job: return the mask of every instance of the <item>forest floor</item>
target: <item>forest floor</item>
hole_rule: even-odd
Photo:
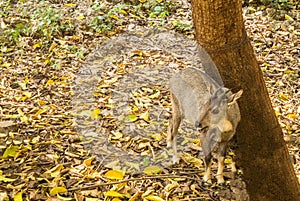
[[[181,127],[179,140],[181,159],[179,165],[171,166],[171,151],[166,149],[166,135],[170,113],[170,103],[168,89],[168,80],[173,73],[182,68],[197,65],[196,52],[187,50],[193,49],[194,32],[192,23],[190,3],[183,1],[148,0],[138,1],[72,1],[73,3],[61,1],[0,1],[0,8],[0,188],[0,200],[115,200],[239,200],[247,200],[245,186],[240,177],[234,178],[228,167],[232,161],[232,152],[226,159],[225,179],[227,184],[219,187],[214,179],[212,185],[208,186],[201,182],[204,171],[204,163],[197,157],[201,151],[199,139],[193,132],[193,128],[185,121]],[[300,183],[300,92],[299,88],[300,78],[300,10],[296,0],[286,3],[276,3],[266,6],[244,5],[243,10],[246,29],[254,49],[266,83],[274,109],[280,123],[294,166],[296,174]],[[213,174],[217,167],[213,164]]]

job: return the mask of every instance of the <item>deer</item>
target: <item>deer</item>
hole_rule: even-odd
[[[211,183],[211,169],[212,157],[218,160],[218,168],[216,178],[218,184],[225,184],[223,173],[224,165],[224,161],[226,154],[228,142],[232,139],[236,132],[237,126],[241,118],[239,107],[237,101],[241,96],[243,92],[242,88],[236,93],[232,93],[229,89],[219,84],[207,74],[199,69],[189,67],[184,69],[180,72],[173,75],[169,82],[170,88],[170,94],[172,109],[172,117],[170,118],[167,136],[167,148],[172,148],[173,152],[173,162],[174,164],[179,162],[176,139],[181,121],[185,118],[189,120],[196,128],[200,128],[200,140],[202,151],[204,155],[205,171],[203,178],[204,183]],[[234,161],[231,168],[233,173],[237,172]]]

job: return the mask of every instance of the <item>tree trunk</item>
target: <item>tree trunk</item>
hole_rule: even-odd
[[[300,186],[294,171],[287,148],[283,139],[283,135],[277,119],[273,110],[264,82],[262,73],[259,67],[252,47],[247,37],[243,22],[241,0],[192,0],[193,16],[197,39],[201,46],[210,54],[218,69],[225,86],[231,89],[235,92],[242,88],[244,92],[239,102],[242,119],[238,127],[237,134],[238,148],[236,152],[238,159],[238,164],[242,169],[244,174],[243,176],[251,200],[290,201],[300,200]]]

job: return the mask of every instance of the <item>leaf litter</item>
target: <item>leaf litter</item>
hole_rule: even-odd
[[[167,90],[167,83],[170,75],[180,68],[200,63],[187,52],[165,52],[148,46],[152,43],[140,41],[128,52],[110,54],[121,49],[114,42],[109,47],[109,38],[121,32],[135,30],[140,26],[161,27],[175,30],[193,39],[190,6],[181,2],[173,4],[166,1],[156,1],[153,8],[147,7],[150,1],[140,1],[139,5],[146,9],[138,9],[134,3],[122,4],[103,1],[102,5],[77,2],[70,4],[55,3],[51,4],[26,1],[9,4],[1,3],[1,8],[5,8],[0,23],[2,30],[14,30],[9,41],[1,37],[0,80],[0,153],[0,199],[5,200],[104,200],[189,200],[193,199],[206,200],[237,200],[244,192],[245,186],[239,179],[233,180],[226,170],[225,175],[230,184],[222,189],[214,185],[210,187],[201,185],[201,176],[205,170],[202,161],[197,158],[200,148],[192,128],[186,122],[181,131],[182,162],[176,167],[165,166],[171,153],[165,149],[165,138],[170,105]],[[261,66],[276,113],[282,126],[289,149],[295,165],[296,174],[300,179],[299,154],[299,32],[299,13],[296,8],[286,11],[262,7],[244,7],[246,27]],[[108,58],[97,60],[96,53],[106,44]],[[56,26],[62,25],[57,32],[50,29],[49,22]],[[108,27],[97,27],[97,20],[101,20]],[[51,21],[38,21],[40,14]],[[28,34],[21,26],[28,23]],[[131,35],[132,43],[139,40]],[[89,76],[92,70],[98,76]],[[187,54],[191,56],[185,59],[180,57]],[[127,43],[121,40],[119,45],[123,46]],[[43,8],[51,13],[42,13]],[[78,80],[82,81],[83,85],[78,85]],[[22,8],[29,10],[22,13]],[[18,44],[12,41],[19,39]],[[40,13],[33,11],[38,8]],[[30,17],[30,12],[36,15]],[[174,49],[186,50],[179,47]],[[83,90],[76,90],[76,86]],[[82,104],[76,108],[76,104]]]

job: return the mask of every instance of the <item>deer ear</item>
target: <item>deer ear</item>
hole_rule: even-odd
[[[243,90],[242,89],[240,90],[236,93],[231,95],[230,96],[228,99],[228,104],[230,105],[235,102],[240,98],[243,93]]]
[[[217,99],[221,97],[223,98],[225,94],[226,95],[230,90],[228,88],[224,87],[219,87],[219,88],[213,91],[212,89],[211,91],[212,95],[211,93],[213,99]]]

